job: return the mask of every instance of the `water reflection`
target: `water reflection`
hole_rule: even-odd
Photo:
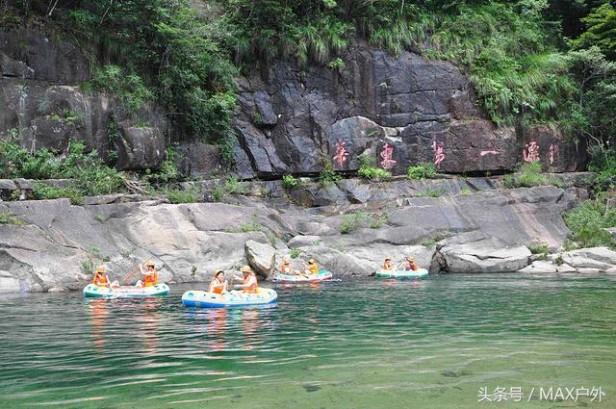
[[[148,299],[139,300],[140,304],[134,318],[138,329],[137,333],[139,337],[142,340],[146,356],[157,354],[158,344],[158,330],[161,317],[159,311],[162,304],[162,298],[146,298]]]
[[[93,299],[88,302],[90,316],[91,330],[91,334],[95,348],[100,353],[104,352],[105,340],[105,336],[104,332],[106,327],[109,312],[106,299]]]

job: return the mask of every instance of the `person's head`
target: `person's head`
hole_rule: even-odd
[[[314,265],[316,263],[314,259],[311,258],[308,262],[309,265]]]
[[[154,271],[156,267],[154,262],[150,260],[148,260],[147,262],[146,260],[145,266],[148,271]]]
[[[217,270],[214,275],[214,276],[217,280],[222,281],[224,280],[224,271],[220,270]]]
[[[285,258],[284,258],[282,262],[282,264],[286,266],[289,265],[290,265],[290,263],[289,259]]]
[[[243,275],[246,276],[247,276],[253,273],[252,269],[247,265],[244,265],[240,270]]]
[[[106,272],[106,267],[103,265],[101,265],[97,267],[95,271],[98,274],[105,274]]]
[[[413,264],[415,263],[415,259],[411,256],[408,256],[406,259],[409,264]]]

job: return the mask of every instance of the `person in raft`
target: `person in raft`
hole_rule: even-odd
[[[106,287],[118,287],[119,285],[118,281],[111,282],[106,272],[106,266],[102,265],[96,268],[92,282],[92,284],[99,286]]]
[[[319,267],[315,260],[314,259],[310,259],[308,262],[308,267],[306,271],[305,270],[305,274],[310,275],[317,275],[319,272]]]
[[[383,265],[382,270],[386,271],[390,271],[394,269],[393,262],[392,264],[391,258],[386,258],[384,261]]]
[[[418,267],[413,257],[409,256],[406,258],[405,269],[407,271],[417,271],[418,269]]]
[[[144,263],[146,270],[143,269],[142,265],[139,266],[141,273],[143,276],[143,280],[139,280],[136,284],[137,287],[150,287],[154,286],[158,284],[158,272],[156,271],[156,267],[154,262],[150,260]]]
[[[214,275],[214,277],[209,286],[208,292],[216,294],[222,294],[227,292],[227,286],[228,284],[224,276],[224,272],[221,270],[217,270]]]
[[[240,270],[242,274],[242,277],[236,276],[236,278],[241,279],[243,283],[233,286],[236,288],[242,289],[244,293],[249,294],[256,294],[258,291],[258,284],[257,279],[255,274],[249,266],[245,264]]]
[[[284,258],[282,261],[279,269],[280,273],[285,274],[292,274],[291,266],[290,262],[288,258]]]

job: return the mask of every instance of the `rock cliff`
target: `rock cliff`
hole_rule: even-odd
[[[395,184],[356,182],[366,193],[364,203],[329,204],[308,209],[259,193],[258,197],[251,193],[265,190],[260,186],[230,196],[227,203],[168,204],[155,201],[124,201],[101,198],[86,201],[90,205],[74,206],[67,200],[1,202],[0,213],[11,215],[11,221],[0,225],[0,291],[52,291],[81,288],[95,263],[106,262],[115,278],[120,279],[133,269],[138,262],[152,257],[161,269],[162,280],[178,282],[207,281],[214,269],[235,269],[248,260],[266,277],[271,272],[272,256],[278,263],[283,256],[313,257],[339,277],[364,277],[375,271],[387,255],[399,260],[403,255],[414,254],[422,266],[432,266],[432,272],[511,271],[526,267],[533,261],[525,245],[533,241],[544,242],[554,249],[561,246],[568,232],[559,213],[575,204],[582,190],[573,186],[565,188],[543,187],[502,190],[480,177],[448,184],[439,197],[424,196],[427,182],[400,181]],[[396,199],[378,193],[397,188]],[[476,190],[471,194],[467,193],[472,185]],[[281,182],[260,182],[266,184],[277,184]],[[271,192],[283,190],[270,187]],[[133,196],[125,200],[140,200]]]

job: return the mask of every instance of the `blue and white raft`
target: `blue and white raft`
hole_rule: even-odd
[[[302,275],[304,274],[285,274],[278,272],[272,277],[272,282],[286,284],[294,284],[311,283],[315,283],[325,281],[331,281],[333,277],[333,274],[327,270],[321,269],[318,274]]]
[[[385,270],[379,270],[374,274],[378,278],[403,279],[410,279],[424,277],[430,273],[425,269],[419,269],[415,271],[409,270],[393,270],[389,271]]]
[[[122,298],[145,297],[167,295],[170,289],[168,285],[164,283],[160,283],[153,286],[146,287],[124,286],[111,288],[103,286],[98,286],[94,284],[90,284],[85,287],[82,294],[86,297]]]
[[[182,297],[182,304],[187,307],[212,308],[259,305],[264,305],[274,303],[277,299],[277,294],[275,290],[264,288],[259,288],[257,294],[248,294],[241,291],[232,291],[221,294],[217,294],[209,292],[192,290],[186,291]]]

